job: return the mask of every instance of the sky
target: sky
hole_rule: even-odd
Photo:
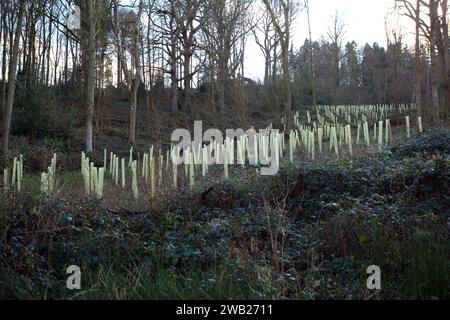
[[[313,41],[318,39],[322,36],[326,37],[327,32],[332,20],[332,16],[337,9],[346,24],[346,35],[344,42],[355,40],[360,46],[366,43],[372,44],[377,41],[381,46],[386,46],[385,23],[386,14],[391,11],[394,5],[394,0],[309,0],[310,8],[310,16]],[[245,62],[245,76],[255,79],[258,78],[263,78],[264,70],[264,59],[258,46],[254,42],[251,35],[247,43]],[[297,17],[293,24],[293,40],[294,48],[300,47],[308,36],[308,30],[306,10],[303,10],[297,14]]]

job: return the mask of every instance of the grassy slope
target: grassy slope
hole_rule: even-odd
[[[196,299],[279,298],[298,299],[340,298],[390,299],[395,298],[449,298],[449,199],[450,132],[445,129],[435,129],[390,150],[361,154],[352,160],[328,160],[326,165],[304,161],[286,165],[276,177],[261,177],[251,168],[233,168],[230,181],[214,180],[199,183],[193,192],[183,187],[175,194],[168,189],[149,205],[149,200],[132,201],[128,193],[119,197],[114,187],[107,191],[104,201],[84,197],[76,187],[78,175],[73,173],[61,178],[61,193],[49,199],[31,191],[18,196],[10,195],[0,200],[0,298],[131,298],[135,299],[172,298]],[[65,289],[65,267],[77,263],[82,269],[82,291],[75,292]],[[382,272],[382,291],[365,290],[366,269],[371,264],[380,265]]]

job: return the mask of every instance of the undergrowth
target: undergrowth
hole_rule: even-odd
[[[302,161],[285,165],[276,177],[262,177],[250,170],[227,181],[216,180],[197,185],[194,191],[184,189],[143,210],[132,210],[126,202],[114,208],[96,199],[69,200],[64,196],[48,198],[36,193],[26,192],[20,195],[3,194],[0,203],[0,298],[12,299],[287,299],[448,299],[450,286],[449,241],[450,196],[448,192],[450,179],[449,130],[436,129],[414,137],[398,147],[345,160],[336,160],[326,165]],[[66,267],[73,264],[80,266],[82,273],[82,289],[78,291],[66,290]],[[380,266],[382,273],[382,290],[366,290],[367,267],[374,264]]]

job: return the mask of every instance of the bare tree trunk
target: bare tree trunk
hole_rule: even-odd
[[[64,84],[67,85],[68,77],[68,63],[69,45],[69,37],[66,37],[65,49],[64,64]]]
[[[397,106],[399,105],[399,90],[398,71],[399,57],[401,49],[401,37],[399,41],[396,37],[394,48],[394,61],[393,72],[394,92],[394,105]]]
[[[305,5],[307,13],[308,27],[309,37],[309,41],[310,49],[309,47],[310,61],[310,76],[311,86],[312,92],[313,106],[316,106],[317,102],[316,95],[315,76],[314,59],[313,51],[312,36],[310,20],[309,4],[309,0],[305,0]]]
[[[171,42],[170,46],[171,48],[170,54],[171,56],[170,63],[171,61],[171,108],[172,112],[177,112],[178,108],[178,87],[177,66],[177,49],[176,42],[177,40],[175,36],[173,35],[170,40]]]
[[[293,126],[292,125],[293,121],[292,114],[292,99],[290,85],[289,67],[288,60],[289,50],[288,45],[289,47],[289,42],[282,44],[282,61],[283,75],[284,97],[284,103],[286,122],[286,132],[290,132]]]
[[[38,72],[40,79],[40,83],[45,83],[45,61],[47,46],[47,41],[46,34],[47,36],[46,23],[46,18],[45,14],[42,18],[42,27],[41,31],[42,47],[42,55],[40,55],[39,64],[40,68]],[[43,4],[43,10],[45,10],[45,6]]]
[[[154,79],[153,62],[155,59],[155,49],[154,51],[153,47],[151,51],[150,27],[150,23],[148,23],[147,32],[147,57],[149,68],[149,75],[148,79],[149,85],[147,92],[147,132],[150,133],[151,126],[150,117],[151,112],[153,109],[153,83]],[[149,9],[149,20],[150,18],[151,12]]]
[[[7,6],[5,1],[2,5],[2,9],[3,15],[2,13],[3,37],[2,62],[1,77],[2,81],[1,96],[1,105],[2,121],[5,114],[6,106],[6,69],[7,65],[6,60],[8,48],[7,46],[8,42],[8,38],[9,32],[8,33],[7,14]]]
[[[63,38],[59,36],[59,32],[57,30],[56,37],[56,48],[54,65],[53,72],[54,70],[53,81],[53,85],[56,86],[58,81],[57,75],[58,67],[60,59],[61,43],[61,38]]]
[[[191,64],[190,43],[189,48],[185,48],[185,51],[183,64],[183,68],[184,96],[184,106],[185,110],[189,110],[191,107],[191,101],[190,97],[191,93],[190,91],[191,87],[191,78],[190,74]]]
[[[290,11],[290,5],[289,0],[284,7],[285,35],[282,44],[282,56],[283,72],[284,92],[285,96],[284,99],[285,106],[286,126],[286,132],[290,132],[293,128],[292,105],[292,98],[290,85],[289,64],[289,56],[290,34],[290,18],[291,20]]]
[[[133,50],[134,70],[135,74],[132,83],[130,92],[131,94],[130,119],[129,134],[129,143],[133,145],[136,143],[136,116],[138,104],[137,105],[138,91],[141,80],[141,76],[140,49],[140,22],[143,9],[143,0],[140,0],[139,5],[139,10],[136,19],[134,27],[134,37]]]
[[[52,4],[50,4],[49,24],[48,38],[48,42],[46,67],[46,72],[45,81],[46,85],[49,85],[50,69],[50,56],[52,45],[52,29],[53,21],[52,21],[54,5]]]
[[[177,112],[178,110],[178,84],[176,72],[176,62],[175,60],[172,64],[171,79],[172,77],[171,84],[171,108],[172,112]]]
[[[136,141],[136,119],[137,99],[137,93],[139,85],[134,85],[133,88],[130,93],[131,94],[130,99],[130,108],[129,131],[129,135],[128,139],[130,144],[134,145]]]
[[[2,152],[5,159],[7,159],[8,155],[8,147],[12,116],[14,98],[16,79],[16,72],[20,41],[20,34],[21,36],[23,18],[24,14],[25,0],[20,0],[19,2],[18,17],[16,30],[14,38],[14,43],[12,51],[12,55],[10,59],[9,65],[8,86],[7,101],[6,99],[5,113],[3,119],[2,148]]]
[[[88,0],[86,1],[89,26],[89,30],[87,48],[87,74],[85,103],[86,105],[86,152],[89,153],[93,152],[93,120],[94,110],[95,88],[96,67],[95,69],[96,56],[95,25],[94,5],[93,1]]]
[[[213,123],[215,127],[217,123],[217,112],[215,100],[215,83],[214,74],[215,70],[214,59],[212,52],[207,52],[209,65],[208,63],[208,76],[207,97],[207,101],[205,111],[208,111],[207,106],[211,106],[212,109]]]
[[[236,95],[237,105],[239,112],[240,120],[242,129],[248,127],[246,115],[246,111],[245,90],[244,65],[245,40],[246,39],[242,38],[241,46],[242,53],[242,57],[240,63],[240,67],[241,73],[237,75],[239,76],[235,84]]]
[[[231,54],[231,49],[226,42],[224,34],[219,34],[218,38],[222,39],[220,42],[221,47],[217,55],[217,73],[216,90],[218,99],[217,104],[218,109],[220,118],[220,122],[223,128],[224,126],[224,115],[226,102],[225,101],[229,95],[230,83],[230,77],[228,61],[229,61]]]
[[[217,88],[218,94],[218,105],[221,117],[223,122],[223,116],[225,109],[225,96],[228,91],[229,86],[229,82],[228,63],[229,55],[225,56],[225,52],[219,53],[218,69],[218,84]]]
[[[272,102],[274,106],[275,110],[275,114],[278,122],[281,118],[280,98],[279,96],[276,91],[277,91],[278,84],[276,80],[277,72],[277,60],[279,56],[277,53],[277,49],[278,45],[276,43],[273,49],[273,61],[271,74],[270,91]]]
[[[338,100],[337,102],[339,83],[339,79],[340,75],[339,74],[339,50],[338,45],[337,43],[333,45],[334,50],[333,55],[333,68],[334,66],[333,75],[333,87],[332,85],[333,91],[333,105],[337,105]]]
[[[114,22],[116,26],[117,38],[118,38],[117,55],[117,88],[121,88],[120,87],[122,83],[122,64],[121,66],[122,60],[122,46],[121,31],[120,24],[118,20],[118,4],[119,0],[115,0],[114,3],[114,8],[113,6],[115,20]]]
[[[450,113],[450,50],[449,31],[447,18],[448,12],[448,0],[442,0],[441,5],[441,13],[442,11],[441,18],[442,31],[443,37],[442,36],[443,49],[443,53],[444,63],[445,67],[443,71],[444,84],[445,84],[444,88],[444,92],[446,95],[446,109],[444,112],[444,116],[447,120]]]
[[[0,94],[0,122],[3,122],[3,93],[5,92],[1,91]],[[0,43],[4,42],[3,39],[4,25],[2,21],[0,19]],[[1,63],[2,67],[1,68],[2,70],[4,65],[5,67],[5,60],[3,59]],[[6,13],[7,12],[4,12],[3,8],[0,8],[3,17]],[[5,83],[4,74],[2,76],[2,84],[4,84]]]
[[[431,70],[431,82],[432,102],[432,106],[433,120],[435,123],[439,122],[440,115],[439,104],[438,77],[438,63],[436,55],[436,25],[438,25],[437,14],[437,10],[438,4],[436,0],[430,0],[430,48]]]
[[[290,28],[291,19],[294,13],[291,1],[287,0],[285,1],[281,1],[281,6],[283,9],[282,15],[283,19],[282,23],[279,22],[275,14],[271,3],[267,0],[263,0],[264,4],[270,15],[276,31],[280,39],[283,77],[284,101],[286,132],[288,132],[293,128],[292,107],[292,99],[290,86],[289,63]]]
[[[421,62],[420,39],[420,15],[419,17],[420,9],[420,0],[416,0],[416,6],[415,29],[415,85],[415,101],[417,109],[418,115],[421,116],[422,114],[422,104],[421,81]]]
[[[99,129],[104,126],[104,94],[103,90],[104,76],[104,68],[105,52],[105,48],[103,47],[102,46],[100,54],[100,58],[97,77],[97,85],[96,85],[98,93],[97,94],[98,98],[97,99],[97,110],[95,114],[96,131],[97,133]]]
[[[265,50],[265,60],[264,79],[264,84],[266,88],[268,88],[270,84],[270,78],[269,80],[270,75],[271,61],[271,52],[270,48],[269,48]]]

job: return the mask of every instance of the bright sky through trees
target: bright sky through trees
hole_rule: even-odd
[[[313,40],[317,40],[321,37],[326,37],[327,31],[332,20],[332,16],[336,10],[342,15],[346,25],[347,25],[346,40],[350,41],[354,40],[360,45],[367,43],[371,44],[377,41],[381,46],[386,46],[385,23],[385,18],[388,12],[393,10],[394,0],[310,0],[311,27]],[[263,78],[264,69],[264,59],[253,39],[249,39],[246,57],[246,68],[247,76],[254,78]],[[302,10],[298,15],[294,25],[294,48],[300,47],[308,36],[308,28],[307,24],[306,11]],[[407,19],[402,19],[405,33],[409,33],[414,31],[413,27]],[[408,35],[406,39],[407,44],[412,44],[413,39]]]

